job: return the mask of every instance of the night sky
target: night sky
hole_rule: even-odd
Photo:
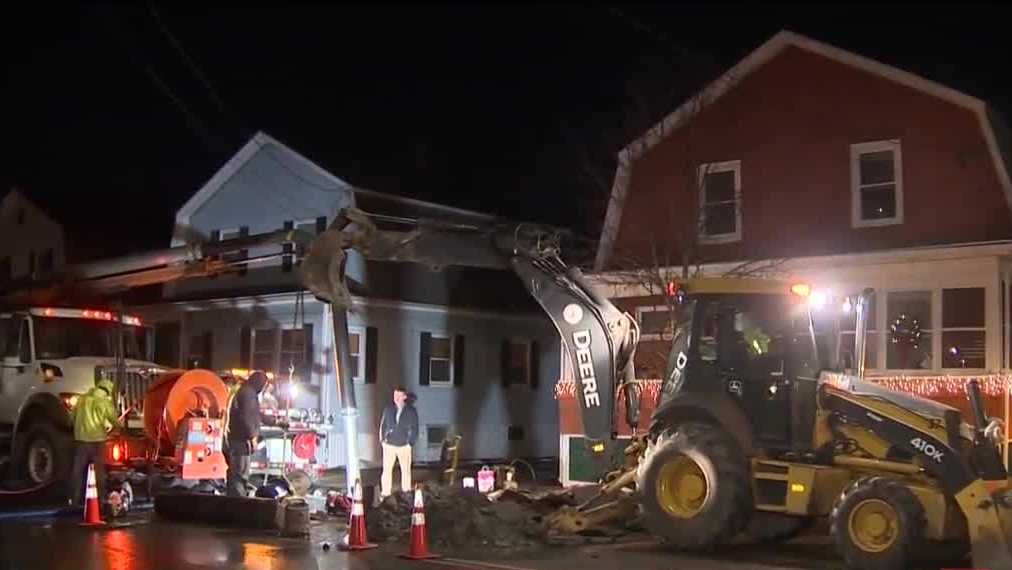
[[[352,184],[522,219],[567,225],[591,235],[599,229],[606,195],[588,172],[601,173],[609,186],[614,152],[654,120],[673,110],[683,98],[784,27],[932,79],[982,98],[1012,116],[1010,11],[1001,8],[911,7],[722,7],[562,5],[311,7],[233,5],[225,8],[144,3],[134,6],[51,7],[28,12],[8,10],[0,33],[6,67],[0,193],[17,185],[68,227],[82,256],[111,255],[168,244],[173,214],[256,130],[264,130]]]

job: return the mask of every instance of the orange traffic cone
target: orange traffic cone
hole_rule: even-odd
[[[83,526],[101,525],[105,524],[101,519],[96,480],[96,477],[93,464],[89,464],[89,468],[87,476],[87,481],[86,502],[85,506]]]
[[[368,542],[366,527],[364,508],[362,500],[362,489],[360,481],[356,480],[354,491],[354,501],[351,510],[347,533],[341,546],[341,550],[363,550],[375,548],[379,545]]]
[[[440,556],[429,552],[427,546],[427,535],[422,492],[421,489],[416,487],[414,498],[414,505],[412,517],[410,540],[410,549],[408,553],[400,555],[400,557],[410,559],[417,560],[438,558]]]

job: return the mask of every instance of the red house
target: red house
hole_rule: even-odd
[[[1009,284],[1012,279],[1012,195],[1008,129],[992,108],[977,98],[873,60],[786,31],[777,34],[622,151],[596,260],[596,272],[604,292],[641,321],[646,338],[660,339],[640,347],[642,378],[658,377],[665,319],[650,319],[659,302],[634,281],[616,286],[631,260],[649,259],[652,251],[676,252],[668,268],[677,275],[683,262],[706,275],[723,275],[745,261],[770,266],[778,275],[805,279],[843,296],[874,287],[867,369],[880,382],[943,399],[961,400],[966,377],[984,377],[989,394],[1003,393],[1009,361]],[[893,341],[889,326],[897,320],[920,329],[923,339],[916,348]],[[564,376],[556,393],[564,401],[568,382]],[[563,418],[563,433],[573,434],[572,418]]]

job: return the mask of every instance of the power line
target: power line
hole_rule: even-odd
[[[240,124],[245,126],[245,122],[227,105],[193,59],[189,55],[183,47],[181,43],[168,28],[163,21],[152,0],[148,4],[149,10],[155,22],[164,36],[173,47],[188,68],[196,77],[206,90],[211,98],[222,113],[229,115],[231,118]]]
[[[170,99],[184,117],[191,131],[202,143],[207,151],[214,152],[214,146],[206,130],[195,115],[182,100],[161,77],[150,62],[140,52],[133,42],[129,40],[120,28],[109,8],[100,8],[100,12],[106,24],[106,28],[111,30],[116,36],[120,44],[127,52],[132,63],[141,70],[164,95]]]

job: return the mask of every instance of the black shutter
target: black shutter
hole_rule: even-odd
[[[431,333],[423,332],[420,336],[419,359],[419,385],[424,386],[429,385],[430,375]]]
[[[299,371],[300,376],[304,382],[312,382],[315,365],[314,346],[314,330],[312,322],[303,324],[304,346],[304,357],[303,370]]]
[[[249,237],[249,226],[240,226],[238,235],[240,238]],[[248,259],[249,253],[248,249],[243,249],[239,251],[237,258],[243,260]],[[244,263],[239,266],[238,274],[241,276],[246,274],[247,270],[247,264]]]
[[[377,358],[378,352],[378,329],[375,327],[366,327],[365,350],[365,383],[370,384],[375,384],[377,380],[378,362]]]
[[[321,216],[316,219],[316,235],[322,234],[326,230],[327,226],[327,216]]]
[[[294,251],[293,243],[283,243],[282,250],[285,255],[282,256],[282,270],[289,273],[292,269],[293,263],[293,256],[291,255]],[[288,231],[294,229],[294,221],[284,221],[283,230]]]
[[[456,335],[454,340],[453,351],[453,386],[461,386],[464,380],[465,358],[465,339],[464,335]]]
[[[530,383],[532,390],[536,390],[539,386],[540,376],[540,358],[539,343],[536,341],[531,341],[529,351],[530,349],[530,369],[529,371]]]
[[[201,367],[205,369],[212,369],[213,353],[213,333],[209,331],[203,334],[202,366]]]
[[[250,326],[242,326],[240,333],[240,351],[239,349],[240,359],[239,368],[250,368],[251,364],[251,344],[252,338]]]
[[[507,387],[511,384],[510,363],[510,342],[508,339],[504,339],[501,344],[500,362],[501,376],[501,382],[503,387]]]

